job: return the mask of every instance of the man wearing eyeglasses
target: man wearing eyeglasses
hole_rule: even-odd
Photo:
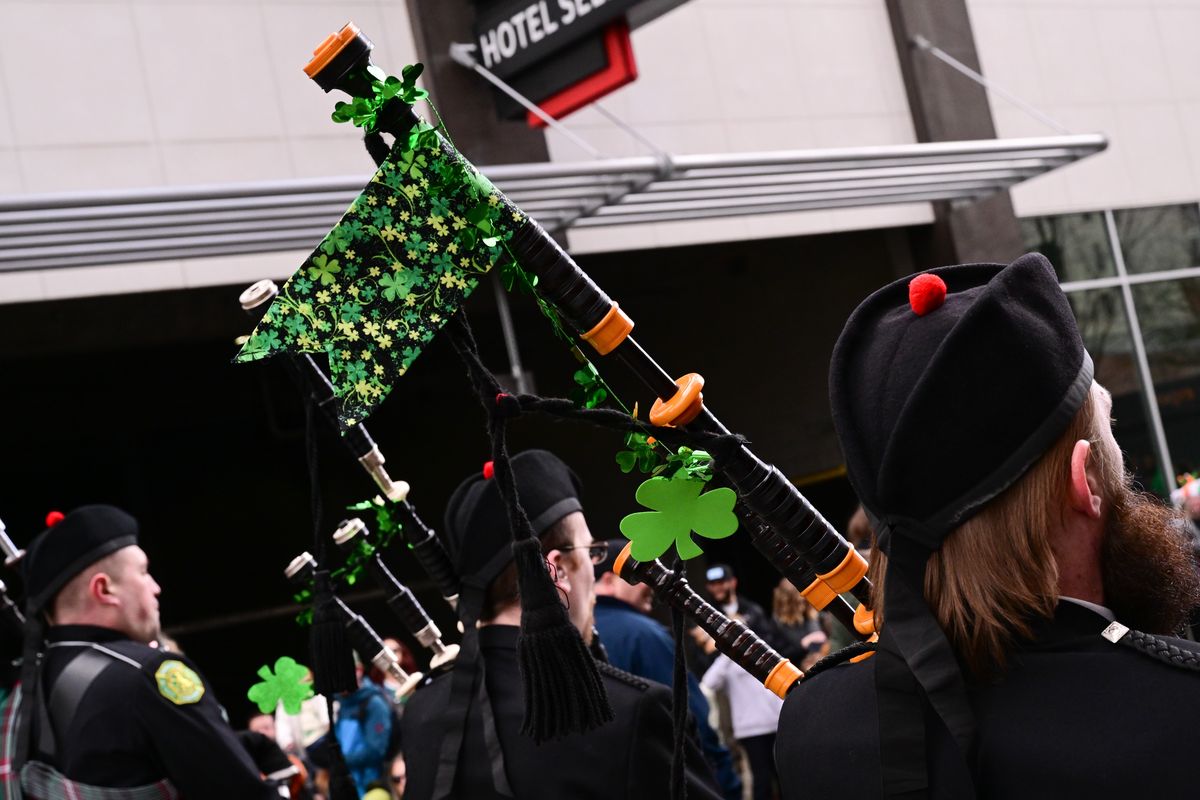
[[[467,479],[453,494],[447,508],[444,538],[462,582],[458,612],[468,623],[455,671],[433,676],[408,702],[403,722],[407,776],[406,800],[542,798],[659,800],[669,796],[673,732],[669,689],[603,664],[598,666],[614,719],[586,733],[570,735],[538,745],[521,731],[525,713],[524,689],[516,654],[521,617],[508,517],[490,470]],[[604,559],[605,543],[594,543],[580,503],[581,484],[574,472],[550,452],[535,450],[516,454],[510,462],[519,495],[570,619],[586,640],[591,637],[594,596],[593,563]],[[690,738],[685,746],[687,793],[690,800],[717,800],[710,771]]]

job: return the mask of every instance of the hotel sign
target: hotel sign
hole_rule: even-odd
[[[489,4],[478,11],[476,25],[476,58],[482,65],[502,78],[508,78],[532,66],[558,50],[602,29],[609,23],[622,16],[640,0],[505,0]]]

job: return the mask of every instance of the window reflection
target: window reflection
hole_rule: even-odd
[[[1021,219],[1020,224],[1025,245],[1028,250],[1039,252],[1046,256],[1054,266],[1061,283],[1115,275],[1115,265],[1102,211]]]
[[[1160,494],[1167,486],[1158,467],[1138,376],[1129,325],[1119,288],[1072,292],[1068,296],[1085,344],[1095,363],[1095,379],[1113,394],[1114,434],[1124,453],[1127,465],[1141,485]]]
[[[1176,473],[1200,470],[1200,279],[1185,279],[1134,285],[1132,289],[1160,413]]]
[[[1194,204],[1119,210],[1113,213],[1127,270],[1131,274],[1141,274],[1200,266],[1200,207]]]

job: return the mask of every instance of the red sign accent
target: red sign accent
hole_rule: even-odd
[[[636,79],[637,73],[628,25],[625,19],[620,19],[604,28],[604,45],[608,60],[608,66],[570,86],[538,104],[542,110],[555,119],[561,118],[581,108]],[[546,123],[531,112],[527,112],[527,124],[533,128],[546,128]]]

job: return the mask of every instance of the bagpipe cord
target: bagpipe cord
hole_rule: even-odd
[[[507,420],[521,411],[481,361],[473,335],[464,313],[460,309],[446,326],[452,342],[467,368],[468,376],[486,412],[495,480],[506,506],[514,539],[512,546],[522,612],[517,654],[524,689],[525,717],[521,731],[538,742],[593,729],[614,717],[599,672],[579,633],[570,620],[551,579],[541,549],[541,545],[520,502],[507,451],[506,436]]]
[[[315,691],[325,697],[330,725],[328,740],[330,751],[329,783],[331,800],[356,800],[358,794],[337,738],[333,699],[335,695],[358,689],[353,660],[343,623],[333,603],[333,589],[328,570],[326,537],[321,535],[323,511],[318,469],[319,457],[316,415],[319,411],[312,400],[306,403],[306,458],[310,484],[310,509],[313,526],[313,545],[318,564],[313,587],[313,619],[310,634],[310,649]]]
[[[687,731],[688,699],[688,687],[684,654],[684,620],[682,611],[672,605],[671,616],[674,657],[672,683],[673,744],[670,789],[672,800],[686,800],[686,785],[684,781],[684,748]]]

